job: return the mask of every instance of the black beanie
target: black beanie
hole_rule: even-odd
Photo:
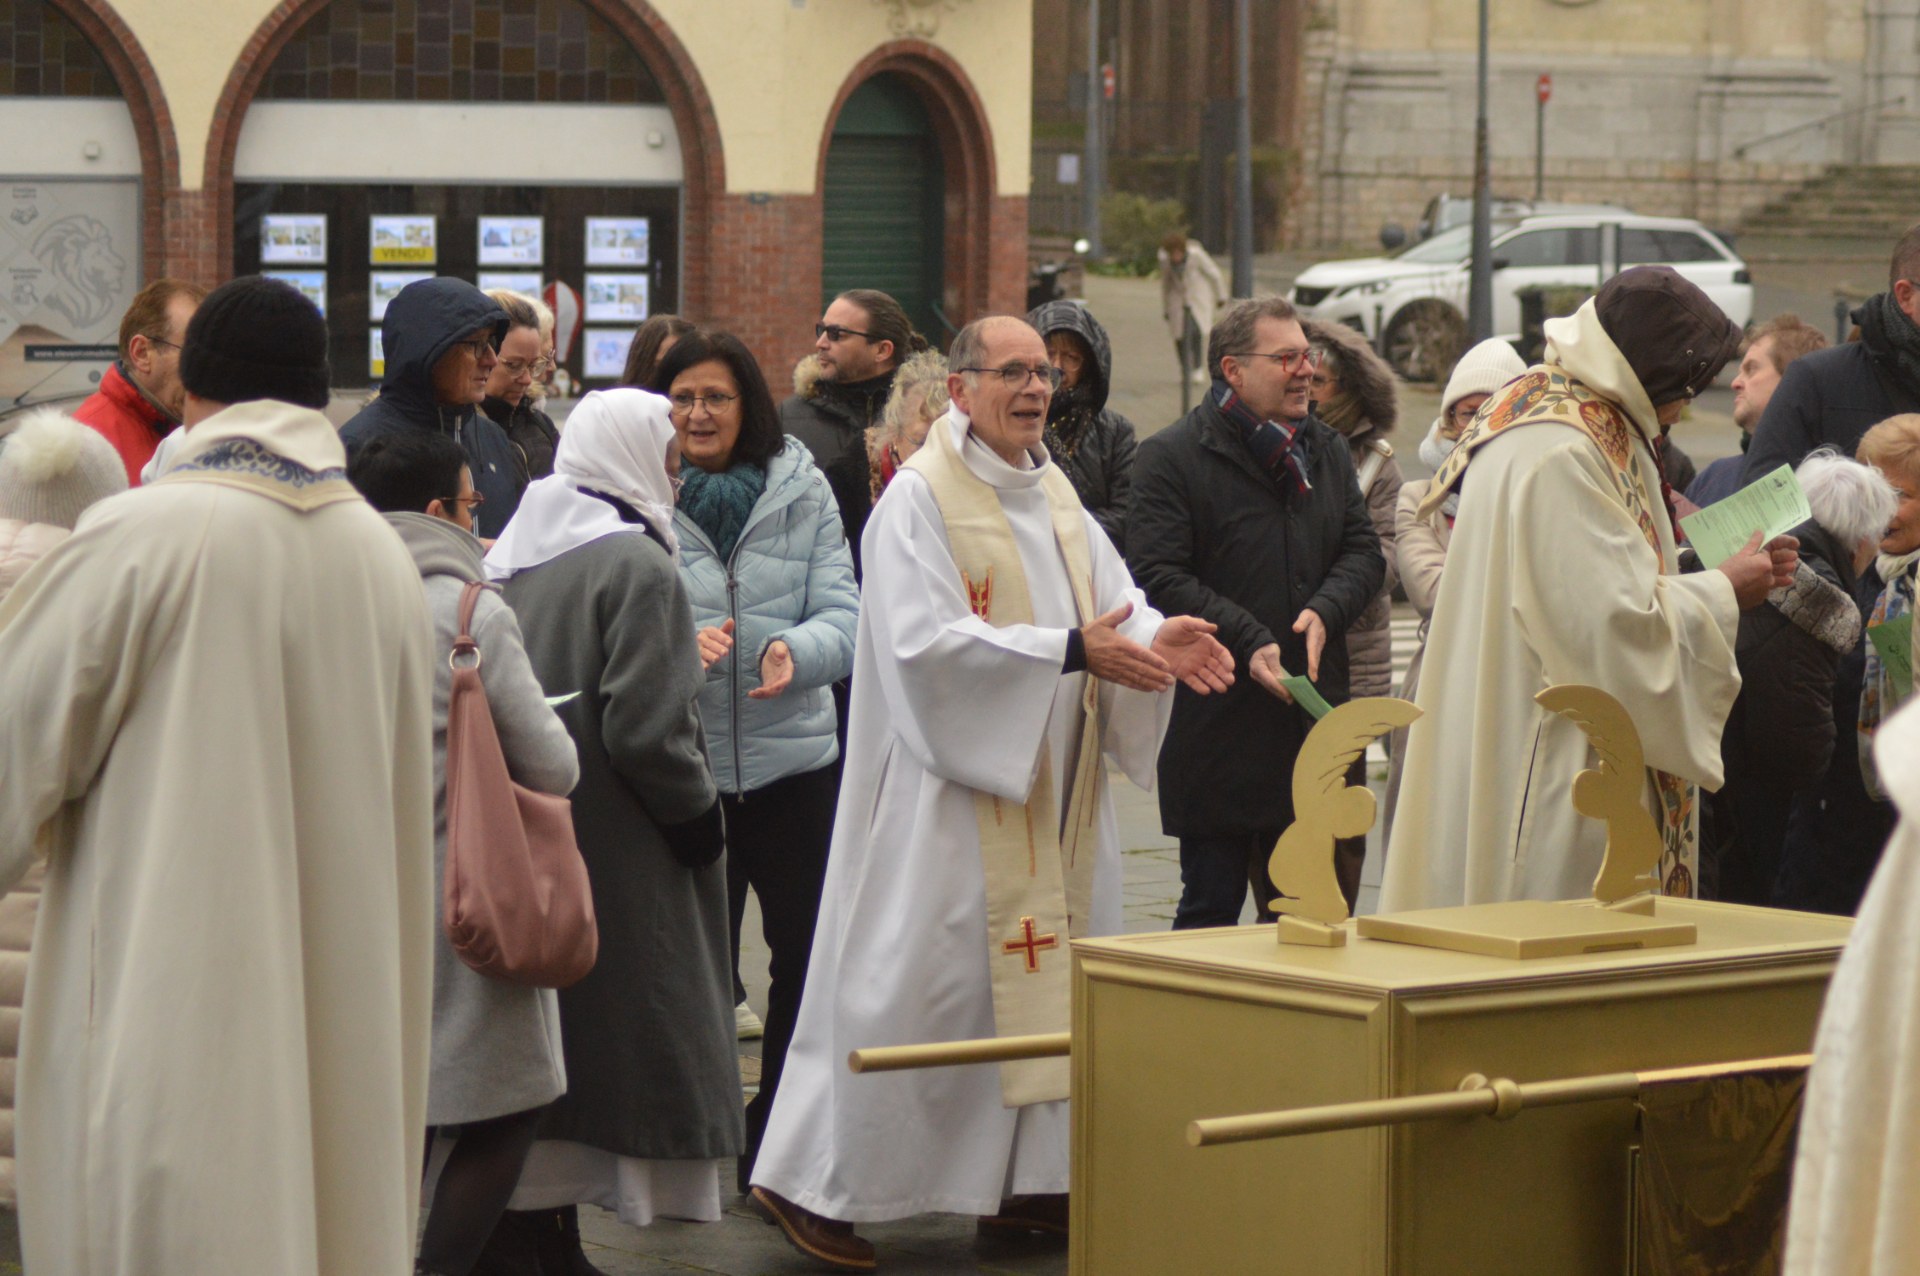
[[[1593,303],[1601,325],[1626,359],[1655,408],[1679,399],[1691,399],[1710,385],[1726,363],[1739,354],[1742,330],[1698,287],[1667,266],[1639,266],[1621,272],[1603,284]]]
[[[201,302],[187,328],[180,360],[180,377],[186,390],[198,397],[225,405],[257,400],[277,400],[318,410],[326,407],[330,397],[327,325],[317,308],[302,293],[284,281],[254,275],[237,278],[215,289]]]

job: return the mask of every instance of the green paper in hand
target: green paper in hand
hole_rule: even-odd
[[[1289,692],[1295,703],[1317,720],[1329,713],[1332,709],[1305,675],[1296,675],[1281,679],[1281,685]]]
[[[1714,569],[1745,547],[1756,530],[1762,533],[1762,545],[1813,517],[1792,466],[1783,465],[1734,494],[1680,520],[1704,567]]]
[[[1912,652],[1911,646],[1913,617],[1909,614],[1868,628],[1866,632],[1888,674],[1898,698],[1905,701],[1913,690]]]

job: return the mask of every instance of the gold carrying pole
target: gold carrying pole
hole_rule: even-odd
[[[1070,1056],[1072,1046],[1071,1033],[1059,1033],[872,1048],[852,1051],[848,1060],[851,1071],[858,1073],[894,1071]]]
[[[1527,1083],[1470,1073],[1456,1091],[1191,1121],[1186,1141],[1200,1147],[1407,1123],[1446,1117],[1482,1115],[1508,1120],[1524,1109],[1632,1097],[1647,1085],[1770,1070],[1804,1069],[1813,1063],[1811,1053],[1639,1072],[1624,1072]]]

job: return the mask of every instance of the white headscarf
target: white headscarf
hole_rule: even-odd
[[[666,398],[639,389],[621,388],[588,393],[569,414],[555,453],[555,473],[528,486],[518,509],[485,560],[489,580],[502,580],[603,536],[632,529],[608,503],[581,491],[589,488],[617,498],[640,512],[677,560],[679,548],[672,527],[675,499],[665,460],[675,439]]]

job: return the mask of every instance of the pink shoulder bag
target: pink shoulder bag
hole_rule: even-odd
[[[448,713],[446,772],[447,825],[442,919],[453,950],[475,971],[509,983],[562,989],[585,977],[597,960],[598,934],[587,872],[575,840],[569,799],[536,792],[511,781],[479,672],[481,653],[469,630],[482,583],[467,583],[460,602],[459,633],[449,658],[453,671]]]

